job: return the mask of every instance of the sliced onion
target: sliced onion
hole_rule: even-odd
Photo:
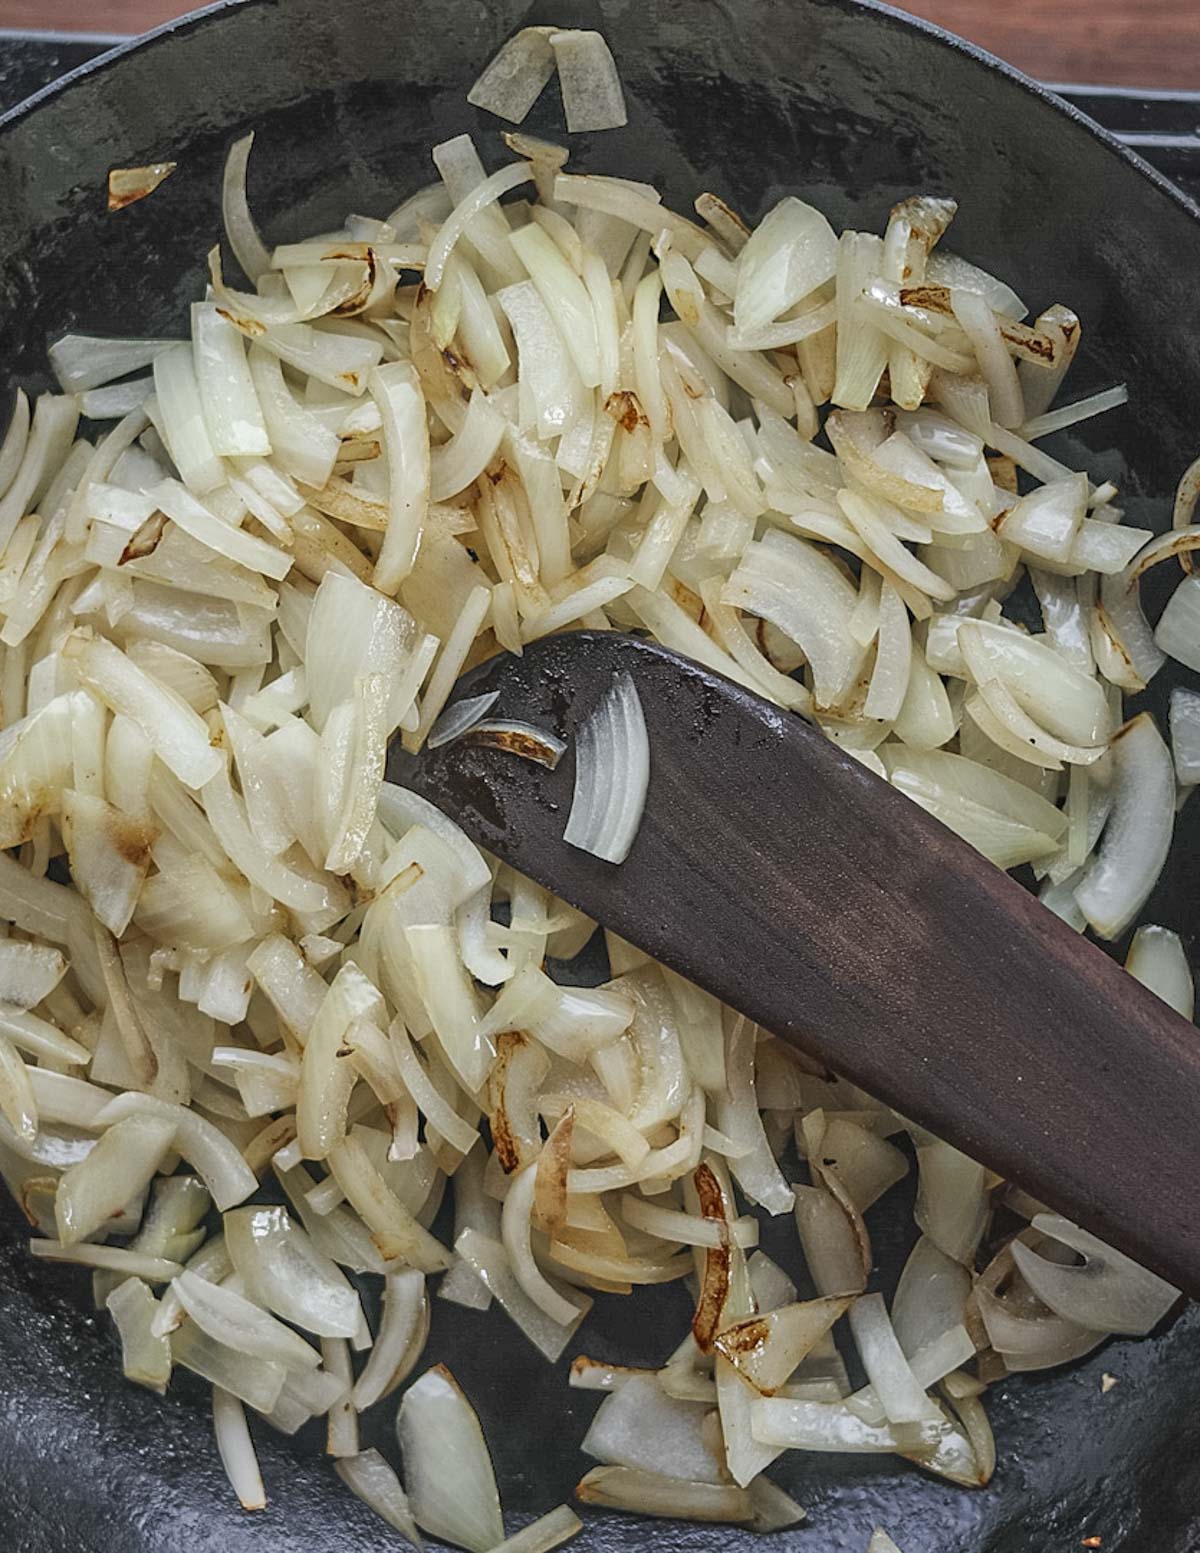
[[[164,339],[109,338],[67,334],[49,346],[48,354],[52,368],[65,391],[75,393],[98,387],[150,365],[158,354],[179,341]]]
[[[794,1198],[769,1148],[758,1109],[754,1083],[755,1026],[740,1017],[734,1020],[726,1042],[727,1091],[717,1097],[716,1124],[743,1153],[731,1160],[731,1170],[742,1190],[771,1214],[785,1213],[792,1207]]]
[[[657,1375],[630,1375],[622,1386],[606,1397],[594,1418],[580,1449],[604,1463],[694,1482],[720,1483],[723,1478],[724,1462],[705,1437],[703,1426],[706,1410],[703,1404],[681,1401],[664,1394]]]
[[[792,537],[769,531],[764,539],[747,546],[741,562],[722,592],[723,601],[769,620],[800,646],[813,669],[815,698],[820,706],[837,706],[859,675],[864,653],[849,633],[849,620],[857,601],[857,593],[832,561],[814,547]]]
[[[1056,1315],[1038,1300],[1014,1271],[1015,1266],[1011,1244],[1002,1249],[976,1283],[971,1302],[977,1310],[991,1344],[1010,1371],[1026,1371],[1050,1368],[1085,1355],[1103,1341],[1103,1335]],[[1004,1298],[997,1292],[1002,1284],[1012,1283]]]
[[[958,641],[973,675],[981,687],[988,678],[998,678],[1026,713],[1058,739],[1085,747],[1105,742],[1112,722],[1107,701],[1099,684],[1068,664],[1046,645],[1017,631],[978,620],[966,620],[958,626]]]
[[[1059,407],[1028,421],[1020,429],[1020,434],[1027,440],[1031,442],[1065,429],[1125,404],[1129,397],[1126,385],[1120,384],[1091,395],[1072,404]]]
[[[425,285],[432,291],[436,291],[441,282],[447,261],[456,244],[473,220],[506,192],[533,179],[533,170],[529,162],[517,162],[499,170],[474,187],[455,207],[438,230],[438,235],[430,248],[425,270]]]
[[[241,1400],[218,1386],[214,1386],[212,1400],[214,1429],[219,1453],[229,1481],[243,1509],[250,1511],[266,1508],[266,1494]]]
[[[3,498],[21,466],[27,445],[30,422],[29,400],[24,390],[17,387],[14,399],[12,414],[3,441],[0,445],[0,498]]]
[[[171,1335],[171,1350],[174,1361],[262,1412],[271,1412],[283,1389],[286,1372],[282,1366],[262,1357],[229,1347],[211,1336],[192,1321],[185,1321]]]
[[[152,1321],[159,1304],[147,1284],[138,1277],[128,1277],[118,1284],[107,1297],[105,1304],[117,1327],[121,1345],[123,1374],[128,1379],[164,1394],[171,1375],[172,1359],[169,1340],[152,1332]]]
[[[364,1412],[403,1381],[415,1366],[428,1333],[429,1309],[424,1276],[416,1270],[407,1269],[387,1274],[383,1296],[383,1311],[380,1325],[368,1362],[359,1377],[353,1392],[354,1407],[360,1412]]]
[[[118,211],[150,195],[177,167],[177,162],[161,162],[135,168],[110,168],[107,181],[107,209],[111,212]]]
[[[1175,687],[1171,694],[1169,718],[1171,743],[1177,778],[1181,785],[1190,785],[1200,782],[1200,694],[1181,687]]]
[[[577,1306],[551,1284],[538,1267],[533,1254],[531,1242],[533,1200],[537,1173],[536,1165],[530,1165],[514,1178],[505,1199],[502,1216],[502,1239],[514,1272],[524,1292],[553,1320],[568,1327],[577,1317]]]
[[[1139,585],[1128,580],[1128,571],[1115,575],[1105,575],[1100,578],[1100,598],[1093,604],[1091,643],[1099,668],[1106,679],[1133,693],[1143,690],[1166,662],[1166,656],[1157,644],[1142,610]]]
[[[21,1010],[30,1009],[43,1001],[66,975],[67,964],[62,954],[51,947],[6,939],[0,942],[0,1001]]]
[[[583,1523],[567,1504],[560,1506],[531,1522],[493,1549],[491,1553],[548,1553],[573,1537],[583,1530]]]
[[[176,1130],[172,1121],[158,1117],[134,1115],[108,1129],[85,1160],[69,1169],[60,1180],[55,1199],[55,1217],[60,1241],[67,1244],[88,1238],[146,1189],[173,1144]]]
[[[79,1042],[65,1035],[51,1022],[31,1012],[0,1003],[0,1031],[16,1048],[40,1059],[48,1058],[52,1061],[72,1066],[89,1062],[89,1050]],[[83,1090],[92,1087],[48,1069],[41,1077],[53,1084],[56,1080],[66,1077],[67,1086],[78,1082]],[[95,1090],[101,1105],[110,1097],[104,1092]],[[71,1118],[58,1116],[50,1119],[67,1120]]]
[[[319,1336],[354,1337],[360,1321],[360,1308],[357,1294],[333,1261],[314,1246],[303,1229],[293,1223],[285,1210],[279,1207],[246,1207],[224,1215],[225,1239],[233,1265],[251,1298],[283,1319]]]
[[[53,1239],[35,1239],[29,1243],[30,1254],[36,1258],[60,1262],[77,1263],[84,1266],[112,1271],[128,1277],[139,1277],[149,1282],[168,1282],[178,1276],[183,1270],[179,1263],[164,1258],[147,1255],[131,1249],[102,1244],[82,1243],[67,1245]]]
[[[546,27],[525,27],[507,39],[476,80],[466,97],[469,103],[517,124],[522,122],[554,72],[555,58],[550,42],[554,30]]]
[[[32,1146],[36,1143],[39,1129],[39,1116],[28,1069],[13,1045],[6,1037],[0,1035],[0,1112],[23,1145]]]
[[[984,1168],[951,1146],[924,1134],[918,1134],[916,1140],[919,1180],[918,1200],[913,1214],[921,1230],[945,1256],[969,1266],[987,1221],[987,1203]]]
[[[896,1542],[881,1528],[876,1527],[873,1532],[867,1548],[867,1553],[904,1553]]]
[[[1018,370],[1024,393],[1027,416],[1034,417],[1045,414],[1053,402],[1076,355],[1081,337],[1081,320],[1072,310],[1056,303],[1037,317],[1037,330],[1051,340],[1055,353],[1054,366],[1023,361]],[[1010,311],[992,299],[998,311],[1007,312],[1013,317],[1024,316],[1023,305],[1019,311]]]
[[[371,1233],[373,1242],[386,1262],[402,1260],[426,1272],[443,1271],[451,1265],[451,1255],[418,1221],[401,1201],[375,1166],[360,1137],[353,1132],[340,1140],[329,1152],[329,1163],[334,1179]]]
[[[1058,1315],[1096,1331],[1145,1336],[1180,1298],[1180,1291],[1089,1234],[1056,1215],[1039,1214],[1033,1219],[1031,1228],[1085,1256],[1083,1265],[1069,1266],[1044,1258],[1018,1238],[1010,1247],[1017,1266],[1034,1293]]]
[[[868,1425],[842,1403],[825,1403],[778,1397],[762,1397],[752,1403],[752,1425],[755,1439],[764,1444],[789,1449],[857,1454],[873,1454],[906,1449],[923,1450],[933,1446],[944,1431],[940,1420],[903,1425]]]
[[[1174,772],[1170,754],[1150,714],[1142,712],[1115,736],[1112,747],[1114,762],[1113,808],[1101,839],[1100,849],[1075,896],[1091,927],[1104,938],[1116,938],[1129,925],[1151,893],[1167,857],[1174,828],[1175,804]]]
[[[99,797],[70,790],[63,793],[62,831],[71,865],[72,879],[100,921],[115,935],[123,934],[133,916],[139,894],[149,868],[153,830],[143,821],[129,818]]]
[[[407,1497],[399,1480],[392,1468],[376,1450],[370,1449],[335,1461],[335,1471],[351,1491],[416,1548],[421,1550],[423,1543]]]
[[[1165,1001],[1186,1019],[1191,1020],[1194,1014],[1195,998],[1193,977],[1181,940],[1177,934],[1159,926],[1144,924],[1135,932],[1125,963],[1126,969],[1138,980]]]
[[[321,1341],[321,1353],[327,1374],[338,1379],[344,1394],[327,1410],[327,1433],[326,1454],[337,1459],[351,1458],[359,1453],[358,1415],[352,1399],[351,1388],[354,1380],[349,1345],[345,1339],[323,1337]]]
[[[398,838],[411,826],[424,826],[441,842],[452,851],[458,875],[458,889],[452,904],[459,906],[478,890],[491,884],[491,871],[479,851],[455,822],[414,791],[385,783],[379,795],[379,815],[385,826]]]
[[[1188,576],[1179,585],[1168,602],[1160,618],[1154,637],[1155,644],[1162,652],[1193,669],[1200,669],[1200,578]]]
[[[570,1342],[583,1318],[591,1307],[591,1299],[572,1290],[577,1312],[566,1326],[551,1317],[527,1295],[517,1279],[502,1243],[473,1228],[466,1228],[456,1237],[455,1248],[457,1253],[531,1342],[549,1360],[556,1361]]]
[[[689,1245],[709,1247],[720,1246],[727,1239],[745,1249],[752,1248],[758,1241],[758,1223],[748,1215],[727,1225],[672,1209],[660,1207],[628,1193],[621,1200],[622,1217],[630,1224],[662,1239]]]
[[[1088,494],[1086,475],[1044,485],[1018,501],[1004,515],[996,528],[1001,537],[1037,558],[1063,562],[1069,559],[1085,515]]]
[[[288,1370],[314,1369],[320,1365],[321,1355],[288,1327],[231,1289],[211,1283],[186,1269],[173,1282],[172,1287],[187,1314],[214,1340],[241,1353],[279,1365]]]
[[[837,263],[837,239],[824,216],[818,210],[791,196],[780,201],[755,227],[739,256],[733,314],[738,332],[751,334],[765,327],[835,277]]]
[[[617,69],[610,50],[602,34],[592,31],[570,30],[552,32],[549,39],[560,80],[568,131],[573,132],[600,131],[623,126],[627,121],[625,104]]]
[[[636,687],[628,673],[615,674],[612,686],[579,730],[576,742],[576,767],[574,795],[563,840],[610,863],[622,863],[631,849],[642,818],[650,776],[649,739]]]
[[[936,1415],[936,1409],[926,1396],[924,1388],[916,1377],[896,1338],[881,1295],[865,1295],[854,1302],[849,1311],[849,1319],[861,1360],[886,1419],[893,1425],[915,1424]]]
[[[478,1131],[462,1118],[431,1081],[402,1024],[395,1020],[390,1029],[391,1050],[403,1083],[421,1112],[447,1142],[465,1156],[478,1140]]]
[[[907,607],[891,583],[884,580],[880,601],[877,654],[864,707],[864,715],[890,723],[898,717],[904,705],[910,680],[912,656],[912,637]]]
[[[503,750],[552,770],[556,768],[567,747],[566,743],[553,734],[525,722],[513,720],[489,720],[476,723],[460,736],[468,744]]]
[[[27,1068],[40,1120],[44,1122],[61,1122],[77,1128],[91,1129],[96,1126],[96,1119],[113,1098],[110,1091],[72,1076],[59,1074],[48,1068]]]
[[[427,515],[430,492],[430,455],[425,398],[416,369],[409,363],[392,362],[373,369],[368,378],[368,387],[381,412],[389,481],[389,521],[373,577],[375,588],[392,595],[413,567]]]
[[[976,1345],[964,1326],[959,1324],[944,1331],[930,1343],[913,1351],[909,1368],[912,1377],[918,1387],[927,1388],[973,1357]],[[847,1406],[871,1423],[882,1424],[887,1416],[875,1385],[869,1385],[847,1399]],[[876,1355],[892,1373],[893,1381],[903,1374],[899,1366],[880,1355]],[[901,1387],[908,1392],[910,1400],[915,1402],[915,1396],[906,1377],[900,1380]],[[932,1404],[928,1404],[928,1416],[932,1416]]]
[[[233,142],[227,155],[222,184],[222,212],[227,240],[238,262],[249,279],[254,283],[271,267],[270,254],[262,240],[249,210],[246,187],[248,161],[255,135],[251,133]]]
[[[970,289],[956,287],[951,290],[951,303],[955,317],[969,340],[988,388],[993,415],[998,425],[1009,428],[1021,425],[1025,418],[1025,406],[1020,382],[999,323],[987,298]]]
[[[74,663],[82,681],[91,686],[112,711],[128,716],[140,727],[162,761],[185,785],[196,789],[209,780],[220,765],[220,755],[211,747],[207,726],[187,704],[138,667],[114,645],[101,639],[76,635],[69,638],[63,650]]]
[[[967,1299],[971,1289],[971,1274],[961,1262],[948,1255],[928,1236],[922,1235],[907,1259],[893,1300],[892,1323],[904,1353],[914,1360],[917,1353],[963,1322]]]
[[[476,994],[457,951],[457,942],[452,928],[438,924],[417,924],[404,929],[418,991],[451,1068],[469,1094],[482,1090],[496,1050],[481,1021]]]
[[[601,1507],[672,1519],[739,1524],[752,1522],[754,1511],[748,1492],[736,1486],[682,1480],[647,1471],[619,1466],[600,1466],[589,1471],[576,1487],[575,1494],[580,1501]]]
[[[1063,814],[1022,784],[978,764],[941,751],[914,752],[888,754],[885,761],[890,782],[1004,869],[1056,853],[1066,828]]]
[[[763,1395],[777,1392],[791,1376],[806,1356],[851,1305],[851,1295],[785,1305],[761,1315],[745,1319],[719,1332],[715,1341],[716,1350]]]
[[[504,1532],[492,1464],[477,1415],[449,1371],[440,1364],[428,1371],[405,1392],[397,1420],[397,1432],[404,1461],[412,1514],[418,1524],[430,1533],[476,1553],[487,1553],[503,1540]]]
[[[843,231],[838,246],[836,288],[837,305],[836,374],[832,397],[837,406],[863,412],[871,403],[888,360],[887,338],[860,304],[863,291],[879,275],[884,244],[873,234]]]
[[[618,1389],[634,1376],[656,1373],[648,1370],[613,1364],[579,1355],[572,1362],[569,1374],[569,1385],[574,1389],[608,1393]]]
[[[192,1110],[142,1094],[129,1092],[115,1097],[95,1116],[93,1124],[98,1127],[110,1126],[130,1116],[143,1114],[172,1122],[175,1128],[175,1147],[195,1168],[204,1181],[218,1210],[224,1211],[243,1201],[257,1189],[257,1182],[235,1146],[217,1126]]]
[[[357,1073],[340,1054],[350,1024],[357,1019],[369,1020],[382,1014],[382,1001],[376,988],[351,961],[342,967],[327,991],[309,1031],[301,1065],[297,1102],[298,1136],[305,1158],[324,1159],[345,1131],[347,1106]]]

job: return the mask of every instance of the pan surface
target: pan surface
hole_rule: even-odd
[[[8,380],[44,385],[46,344],[63,332],[172,333],[203,283],[203,255],[220,234],[219,181],[225,149],[236,133],[257,129],[250,198],[270,240],[282,241],[338,225],[349,210],[381,215],[432,175],[428,146],[467,129],[494,161],[500,123],[467,107],[465,88],[502,39],[526,21],[602,27],[615,49],[630,105],[627,129],[577,140],[573,166],[652,180],[678,209],[709,188],[755,219],[784,191],[813,200],[834,221],[880,230],[893,201],[918,190],[960,199],[952,246],[1012,281],[1035,310],[1062,299],[1082,314],[1086,338],[1071,393],[1127,379],[1132,405],[1062,447],[1123,487],[1130,521],[1164,526],[1163,499],[1192,455],[1200,383],[1200,211],[1047,93],[935,30],[857,0],[650,0],[524,8],[514,0],[250,0],[213,8],[79,72],[0,122],[0,315]],[[205,1387],[180,1372],[165,1401],[122,1383],[114,1334],[90,1309],[87,1279],[76,1269],[32,1265],[23,1249],[23,1225],[5,1202],[0,1218],[0,1544],[14,1553],[373,1553],[399,1543],[332,1478],[315,1433],[291,1440],[259,1431],[270,1509],[250,1518],[233,1505],[211,1438]],[[1112,1343],[1070,1370],[1006,1382],[988,1394],[1001,1464],[987,1492],[955,1490],[897,1462],[791,1454],[774,1475],[809,1508],[809,1525],[775,1537],[775,1545],[821,1553],[861,1553],[873,1526],[885,1525],[907,1553],[1051,1553],[1099,1536],[1104,1553],[1193,1553],[1200,1544],[1200,1424],[1191,1372],[1200,1361],[1200,1321],[1191,1310],[1150,1342]],[[564,1500],[588,1464],[576,1449],[596,1404],[530,1351],[499,1315],[461,1311],[436,1301],[427,1362],[448,1361],[479,1409],[514,1522]],[[688,1320],[686,1296],[676,1288],[636,1302],[600,1301],[576,1348],[626,1362],[661,1362]],[[735,1531],[592,1516],[577,1548],[750,1549],[756,1539]],[[1195,963],[1197,824],[1185,811],[1184,833],[1148,916],[1183,933]],[[107,170],[168,158],[181,166],[153,197],[110,217],[103,208]],[[880,1287],[889,1293],[908,1245],[911,1217],[891,1198],[871,1212]],[[767,1226],[763,1244],[796,1272],[789,1226]],[[561,136],[553,88],[524,127]],[[366,1438],[394,1456],[389,1426],[378,1418]],[[1169,679],[1161,675],[1146,702],[1161,713]]]

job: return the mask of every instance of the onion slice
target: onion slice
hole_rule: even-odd
[[[185,1269],[173,1282],[172,1287],[187,1314],[214,1340],[247,1355],[281,1365],[286,1369],[316,1369],[321,1363],[320,1354],[291,1329],[228,1287],[221,1287]]]
[[[465,743],[502,750],[552,770],[556,768],[567,747],[566,742],[548,731],[519,720],[489,720],[476,723],[460,736]]]
[[[406,1471],[412,1516],[429,1533],[476,1553],[487,1553],[503,1540],[504,1532],[493,1466],[477,1415],[449,1370],[439,1364],[429,1370],[405,1392],[395,1424]]]
[[[1141,712],[1113,738],[1113,806],[1096,856],[1076,894],[1077,903],[1093,929],[1105,939],[1117,938],[1133,920],[1154,887],[1169,851],[1175,821],[1175,783],[1171,755],[1150,714]]]
[[[226,1243],[234,1267],[251,1298],[278,1316],[318,1336],[353,1337],[360,1326],[361,1311],[357,1294],[334,1261],[317,1250],[304,1230],[293,1222],[285,1209],[277,1206],[252,1206],[226,1213],[223,1220]]]
[[[494,691],[453,703],[440,714],[427,736],[426,748],[436,749],[459,738],[483,720],[499,698],[500,691]]]
[[[218,1386],[213,1386],[212,1407],[215,1436],[223,1467],[242,1508],[248,1511],[265,1509],[267,1501],[258,1461],[248,1427],[242,1401]]]
[[[848,1295],[787,1304],[761,1315],[746,1318],[720,1331],[715,1340],[715,1349],[763,1395],[778,1392],[806,1357],[851,1305],[852,1297]]]
[[[429,1309],[425,1277],[416,1269],[404,1269],[387,1273],[384,1290],[381,1322],[367,1363],[354,1386],[353,1401],[358,1412],[364,1412],[403,1381],[415,1365],[428,1333]]]
[[[645,719],[635,685],[629,674],[621,672],[582,726],[576,738],[576,768],[573,800],[563,838],[565,842],[615,865],[624,861],[631,849],[642,818],[650,777],[650,751]]]
[[[582,30],[553,31],[549,39],[560,81],[568,129],[571,133],[606,130],[623,126],[627,121],[625,102],[616,65],[607,43],[600,32]]]
[[[133,1115],[109,1128],[84,1160],[63,1174],[55,1196],[55,1218],[60,1241],[68,1244],[88,1238],[147,1188],[174,1142],[176,1128],[172,1120],[152,1115]]]
[[[1156,925],[1144,924],[1135,932],[1124,966],[1134,977],[1165,1001],[1187,1020],[1193,1020],[1195,1008],[1194,980],[1180,937],[1176,933]]]
[[[424,1543],[412,1514],[408,1498],[396,1474],[380,1453],[372,1448],[335,1461],[335,1471],[356,1496],[419,1550],[424,1550]]]
[[[207,1186],[217,1208],[221,1211],[234,1207],[256,1191],[258,1183],[235,1146],[217,1126],[193,1110],[139,1093],[130,1092],[114,1097],[93,1120],[98,1127],[111,1125],[133,1115],[145,1114],[171,1121],[175,1127],[174,1144],[179,1153],[192,1164]]]
[[[1033,1292],[1056,1313],[1094,1331],[1145,1336],[1180,1298],[1180,1291],[1097,1239],[1057,1215],[1039,1214],[1033,1219],[1031,1228],[1085,1256],[1084,1265],[1067,1266],[1043,1257],[1017,1239],[1011,1247],[1015,1262]]]
[[[562,1505],[531,1522],[496,1546],[490,1553],[549,1553],[583,1530],[583,1523],[569,1506]]]
[[[554,72],[555,59],[550,40],[554,30],[548,27],[525,27],[507,39],[476,80],[466,96],[469,103],[516,124],[523,121]]]
[[[707,1409],[703,1404],[679,1400],[666,1394],[656,1373],[631,1375],[601,1403],[580,1449],[603,1463],[647,1471],[686,1481],[720,1483],[724,1477],[724,1461],[706,1437],[703,1425]]]

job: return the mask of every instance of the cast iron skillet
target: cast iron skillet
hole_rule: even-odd
[[[1093,475],[1119,479],[1133,521],[1165,521],[1161,501],[1194,451],[1200,382],[1200,210],[1065,105],[980,53],[933,29],[859,0],[611,0],[525,7],[514,0],[254,0],[212,8],[84,68],[0,121],[0,312],[6,376],[44,385],[46,342],[66,330],[139,333],[178,330],[203,280],[202,255],[219,234],[219,171],[230,138],[257,129],[251,199],[272,240],[336,226],[350,209],[380,215],[431,175],[429,144],[467,129],[494,155],[499,123],[467,107],[465,87],[511,29],[529,20],[602,27],[615,47],[631,109],[628,129],[583,140],[573,155],[580,167],[653,179],[678,209],[711,188],[755,218],[784,191],[811,198],[835,221],[880,230],[891,202],[916,190],[958,196],[955,248],[1012,279],[1034,308],[1065,299],[1083,315],[1086,342],[1074,389],[1128,379],[1134,407],[1088,436]],[[234,1507],[213,1447],[204,1387],[179,1373],[165,1401],[122,1383],[109,1324],[91,1314],[84,1275],[27,1261],[21,1225],[6,1204],[0,1229],[0,1542],[13,1553],[356,1553],[395,1547],[398,1541],[337,1484],[308,1433],[291,1442],[260,1430],[270,1509],[251,1519]],[[788,1456],[777,1475],[809,1508],[810,1524],[775,1541],[810,1553],[861,1553],[873,1525],[885,1524],[908,1553],[1049,1553],[1100,1536],[1104,1553],[1186,1553],[1200,1545],[1200,1421],[1190,1369],[1200,1358],[1200,1323],[1191,1312],[1148,1343],[1114,1343],[1068,1371],[1010,1381],[989,1393],[1002,1466],[987,1492],[970,1494],[885,1460]],[[481,1412],[509,1514],[520,1519],[562,1501],[588,1464],[576,1450],[596,1401],[565,1388],[564,1365],[549,1369],[497,1315],[458,1311],[436,1301],[428,1359],[449,1361]],[[660,1363],[668,1341],[646,1307],[684,1331],[687,1298],[676,1288],[635,1304],[601,1300],[580,1345],[600,1356]],[[580,1549],[750,1549],[748,1533],[591,1516]],[[1195,849],[1185,829],[1149,916],[1186,933],[1195,960]],[[181,166],[153,197],[112,217],[103,210],[107,170],[169,157]],[[890,1200],[872,1213],[881,1288],[890,1293],[911,1232],[901,1206]],[[535,133],[561,134],[552,97],[526,125]],[[795,1264],[786,1224],[765,1233],[766,1248]],[[370,1442],[394,1450],[382,1420]],[[1161,676],[1150,703],[1161,713],[1166,681]],[[1102,1371],[1120,1383],[1102,1397]]]

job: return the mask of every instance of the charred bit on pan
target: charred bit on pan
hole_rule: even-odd
[[[109,170],[107,186],[107,208],[109,212],[116,212],[145,198],[156,190],[160,185],[177,167],[178,163],[171,161],[150,164],[134,168],[116,168]]]

